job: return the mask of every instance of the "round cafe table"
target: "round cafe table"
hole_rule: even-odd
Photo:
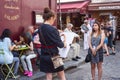
[[[28,48],[30,47],[25,46],[27,47],[20,47],[13,50],[18,51],[20,52],[19,57],[20,58],[25,51],[30,49]],[[21,64],[20,67],[19,67],[21,72],[23,72],[23,69]]]
[[[25,51],[29,49],[29,47],[21,47],[13,50],[18,51],[20,51],[20,53],[19,57],[21,57],[24,52]]]

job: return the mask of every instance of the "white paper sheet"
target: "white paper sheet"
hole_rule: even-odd
[[[66,58],[70,49],[70,43],[71,45],[74,38],[76,35],[76,33],[72,32],[64,32],[60,34],[64,34],[66,37],[66,41],[67,47],[65,48],[59,48],[59,53],[61,57]],[[63,40],[63,37],[60,38]]]

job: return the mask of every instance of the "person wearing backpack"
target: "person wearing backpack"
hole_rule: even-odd
[[[6,64],[12,64],[14,62],[16,64],[14,65],[14,74],[16,78],[21,77],[17,74],[18,73],[19,64],[20,62],[18,57],[13,57],[12,51],[13,49],[16,48],[16,45],[12,45],[12,41],[11,41],[10,36],[11,36],[11,31],[9,29],[4,29],[4,31],[2,32],[2,35],[0,36],[0,45],[1,47],[0,48],[3,48],[4,51],[4,55],[3,56],[1,55],[1,57],[0,57],[0,64],[5,64],[6,63]],[[4,56],[4,57],[3,57]]]

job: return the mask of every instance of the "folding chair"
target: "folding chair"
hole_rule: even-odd
[[[2,49],[0,49],[0,55],[3,55],[4,59],[5,64],[4,62],[4,64],[1,64],[0,68],[4,76],[7,76],[5,78],[5,80],[7,80],[10,75],[10,73],[13,77],[13,78],[17,79],[16,78],[14,74],[12,69],[13,69],[14,64],[13,62],[11,66],[8,64],[6,62],[6,59],[4,55],[4,50]],[[3,73],[3,67],[4,69],[3,65],[5,65],[8,70],[8,73],[5,75],[4,71]]]
[[[5,80],[4,76],[1,70],[0,71],[0,80]],[[1,68],[1,63],[0,66]]]

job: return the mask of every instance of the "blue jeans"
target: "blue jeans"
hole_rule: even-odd
[[[19,52],[17,51],[12,51],[14,57],[19,57]]]
[[[14,57],[13,60],[14,64],[15,62],[14,67],[14,74],[16,75],[18,71],[20,61],[18,57]]]
[[[37,55],[36,65],[39,66],[40,65],[40,61],[39,61],[41,53],[41,48],[34,48],[34,51]]]
[[[34,52],[38,55],[40,56],[41,54],[41,48],[34,48]]]

